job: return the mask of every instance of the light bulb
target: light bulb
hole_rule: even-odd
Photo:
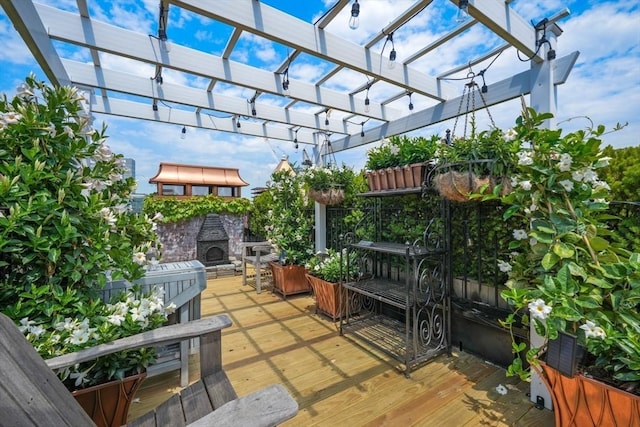
[[[468,0],[460,0],[458,4],[459,7],[457,12],[456,21],[460,23],[466,21],[469,16],[468,13]]]
[[[180,138],[182,139],[186,139],[186,127],[183,126],[182,131],[181,129],[181,134]]]
[[[389,55],[388,68],[391,69],[395,68],[396,53],[395,49],[392,49]]]
[[[371,112],[370,111],[370,101],[368,97],[366,97],[364,103],[364,111],[367,113]]]
[[[359,18],[360,6],[357,0],[355,0],[355,1],[352,6],[351,15],[351,17],[349,21],[349,27],[353,30],[357,29],[359,25]]]

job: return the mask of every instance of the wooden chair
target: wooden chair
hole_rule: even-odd
[[[232,325],[227,315],[222,315],[164,327],[77,352],[50,359],[43,360],[7,315],[0,314],[0,372],[2,376],[0,383],[0,426],[77,426],[82,427],[95,425],[51,369],[62,368],[118,351],[171,343],[193,338],[200,337],[200,355],[201,379],[171,398],[154,410],[131,422],[128,426],[273,426],[293,417],[298,412],[298,406],[283,386],[274,384],[239,399],[222,367],[221,354],[221,330]]]
[[[265,279],[269,278],[272,284],[269,262],[278,260],[278,255],[274,252],[273,247],[270,243],[266,242],[245,242],[241,244],[242,248],[242,281],[243,285],[255,285],[257,293],[261,292],[263,284],[265,284]],[[252,266],[255,272],[255,280],[252,280],[247,271],[247,266]]]

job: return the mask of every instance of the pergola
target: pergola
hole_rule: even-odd
[[[556,59],[555,50],[556,37],[562,33],[556,22],[569,14],[565,9],[532,25],[511,9],[511,0],[451,0],[453,7],[469,14],[469,18],[395,64],[394,33],[429,8],[446,0],[415,0],[408,9],[389,17],[388,24],[369,39],[359,43],[339,37],[326,29],[332,21],[355,15],[376,3],[369,0],[340,0],[315,22],[305,22],[260,0],[159,0],[155,34],[132,31],[100,20],[100,16],[92,16],[90,0],[76,0],[76,8],[64,9],[38,4],[31,0],[0,0],[2,6],[51,82],[58,85],[75,85],[88,91],[92,112],[293,142],[312,146],[316,162],[321,162],[323,154],[345,150],[432,125],[470,112],[469,105],[476,109],[489,107],[530,93],[530,106],[540,111],[556,113],[556,86],[564,83],[577,59],[578,51]],[[177,8],[204,21],[211,20],[231,28],[225,49],[218,55],[179,44],[171,38],[172,26],[171,17]],[[497,46],[478,42],[477,55],[464,64],[432,73],[424,73],[424,60],[445,48],[455,45],[457,39],[479,24],[502,40]],[[287,59],[271,71],[230,59],[241,37],[248,34],[287,49]],[[529,69],[495,82],[485,82],[483,73],[502,52],[513,47],[530,63]],[[305,57],[326,65],[324,75],[311,79],[289,79],[289,70],[295,61]],[[103,67],[105,55],[119,56],[155,68],[152,75],[133,74]],[[207,80],[206,87],[174,84],[163,81],[162,73],[166,70],[184,74],[186,81]],[[324,206],[316,204],[316,246],[323,249],[326,245],[324,230]],[[337,90],[335,82],[346,72],[360,74],[362,83],[346,90]],[[448,79],[459,75],[467,83],[482,79],[483,87],[476,85],[466,94]],[[217,88],[225,85],[249,89],[252,95],[248,98],[233,96]],[[90,61],[81,62],[74,58],[68,45],[85,50]],[[387,98],[371,100],[368,93],[382,85]],[[420,98],[422,108],[414,110],[412,101]],[[470,77],[469,69],[483,69]],[[540,383],[536,394],[545,389]]]

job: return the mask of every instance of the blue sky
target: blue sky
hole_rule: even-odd
[[[558,122],[567,131],[591,125],[588,119],[611,129],[618,123],[629,123],[624,129],[605,136],[605,143],[616,147],[640,145],[640,8],[637,0],[602,1],[514,0],[511,6],[528,21],[537,22],[566,8],[572,13],[558,23],[564,32],[558,39],[556,50],[558,58],[577,50],[580,56],[566,83],[558,87]],[[302,161],[302,147],[296,148],[292,141],[280,141],[199,129],[189,128],[185,139],[180,139],[180,126],[100,115],[96,115],[98,127],[103,121],[108,127],[109,143],[113,150],[135,160],[140,193],[149,193],[156,189],[147,182],[156,173],[160,161],[240,168],[241,175],[250,185],[242,192],[247,198],[252,187],[263,186],[282,155],[297,163]],[[456,25],[454,5],[444,0],[434,0],[431,5],[393,35],[399,62]],[[46,80],[44,74],[0,8],[0,37],[3,47],[0,51],[0,91],[12,95],[20,82],[31,72]],[[220,54],[227,42],[232,28],[222,24],[212,24],[174,7],[170,12],[168,32],[170,39],[178,43]],[[152,34],[157,30],[157,0],[88,0],[93,15],[118,26]],[[391,18],[412,5],[412,0],[361,0],[360,27],[354,31],[347,27],[348,7],[326,30],[360,43],[379,32]],[[463,64],[478,54],[478,45],[498,46],[500,41],[476,27],[435,56],[416,65],[432,75]],[[232,60],[272,70],[284,61],[289,53],[284,47],[245,33],[233,53]],[[313,22],[334,4],[336,0],[260,0],[308,22]],[[490,81],[497,81],[528,68],[528,63],[519,61],[515,50],[509,49],[496,60],[487,76]],[[330,65],[301,55],[291,65],[289,74],[292,79],[315,81]],[[508,128],[520,112],[520,101],[516,100],[489,109],[498,127]],[[359,169],[365,164],[366,150],[376,143],[336,154],[337,160]],[[326,83],[332,89],[347,90],[362,83],[361,76],[346,73]],[[166,70],[162,73],[165,81],[199,87],[208,82]],[[151,74],[149,70],[107,58],[103,65],[135,73]],[[450,121],[416,131],[412,135],[442,134],[454,124]],[[216,89],[235,96],[250,97],[251,91],[229,85],[216,85]],[[75,0],[40,0],[43,3],[75,10]],[[369,94],[372,99],[388,96],[382,88]],[[413,99],[416,110],[428,107],[425,100]],[[489,123],[485,113],[477,112],[479,123]],[[86,54],[79,49],[75,59],[82,61]],[[283,101],[266,97],[266,101],[278,104]],[[379,51],[383,45],[379,43],[371,49]]]

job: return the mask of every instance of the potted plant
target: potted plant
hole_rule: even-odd
[[[105,129],[95,131],[82,93],[73,87],[50,87],[31,76],[19,87],[14,98],[0,97],[0,204],[0,299],[0,309],[31,335],[38,350],[45,357],[76,350],[103,332],[106,340],[114,328],[102,332],[96,325],[104,325],[105,309],[97,293],[108,280],[124,278],[133,281],[143,276],[147,264],[155,261],[150,254],[160,255],[160,247],[155,230],[155,219],[129,213],[126,208],[135,183],[133,178],[124,179],[125,168],[122,156],[113,154],[106,142]],[[127,363],[138,364],[133,356],[119,355],[120,359],[100,365],[106,376],[96,374],[96,378],[118,377]],[[88,325],[84,332],[71,335],[53,331],[58,323],[65,323]],[[125,328],[117,332],[123,336],[136,332]],[[78,378],[95,374],[71,371]],[[158,326],[153,320],[147,327]]]
[[[519,148],[519,141],[515,141],[515,135],[510,131],[504,133],[499,129],[493,129],[476,133],[474,128],[469,137],[454,139],[449,145],[441,145],[438,151],[439,165],[433,179],[433,184],[440,195],[450,200],[461,202],[477,199],[479,194],[493,192],[496,186],[503,195],[510,191],[510,181],[509,177],[517,161],[516,154]]]
[[[517,121],[512,133],[516,139],[531,147],[519,150],[516,172],[512,178],[513,192],[501,198],[509,206],[503,218],[521,217],[528,226],[514,230],[510,249],[508,289],[501,294],[514,307],[514,313],[502,322],[510,331],[520,321],[526,325],[531,324],[545,343],[527,349],[525,343],[513,342],[514,360],[506,373],[526,379],[530,376],[523,358],[536,370],[542,370],[542,376],[551,392],[556,414],[556,425],[631,425],[640,418],[640,400],[638,383],[640,379],[640,255],[615,242],[616,230],[608,227],[608,184],[598,178],[597,170],[608,162],[600,153],[600,138],[604,133],[603,127],[570,133],[563,136],[561,130],[542,129],[539,125],[552,116],[527,109]],[[543,362],[548,343],[564,333],[574,336],[587,355],[578,364],[578,374],[571,378],[562,375]]]
[[[345,200],[346,192],[352,189],[355,175],[354,171],[349,167],[343,164],[340,168],[333,165],[322,167],[313,166],[303,171],[302,178],[306,186],[310,198],[318,203],[326,205],[336,205],[341,203]]]
[[[277,171],[272,174],[268,189],[271,196],[271,208],[267,213],[267,222],[265,226],[265,234],[268,240],[279,252],[279,262],[271,262],[274,281],[274,290],[280,293],[285,297],[290,294],[307,292],[311,290],[305,277],[305,264],[313,254],[313,242],[311,234],[313,229],[313,220],[311,208],[311,202],[307,199],[303,178],[290,171]]]
[[[430,138],[419,137],[393,136],[388,139],[383,140],[380,146],[367,150],[367,160],[365,166],[371,191],[388,189],[421,187],[425,174],[425,164],[435,158],[440,139],[435,135]]]
[[[355,278],[358,273],[358,266],[355,258],[356,253],[351,251],[349,263],[347,263],[347,252],[345,248],[341,252],[333,249],[326,249],[326,252],[319,252],[312,258],[306,266],[307,270],[306,277],[313,290],[316,301],[316,312],[321,312],[331,317],[335,321],[344,314],[345,307],[342,304],[342,289],[340,282],[345,279],[348,280]],[[347,272],[347,264],[350,268]]]

